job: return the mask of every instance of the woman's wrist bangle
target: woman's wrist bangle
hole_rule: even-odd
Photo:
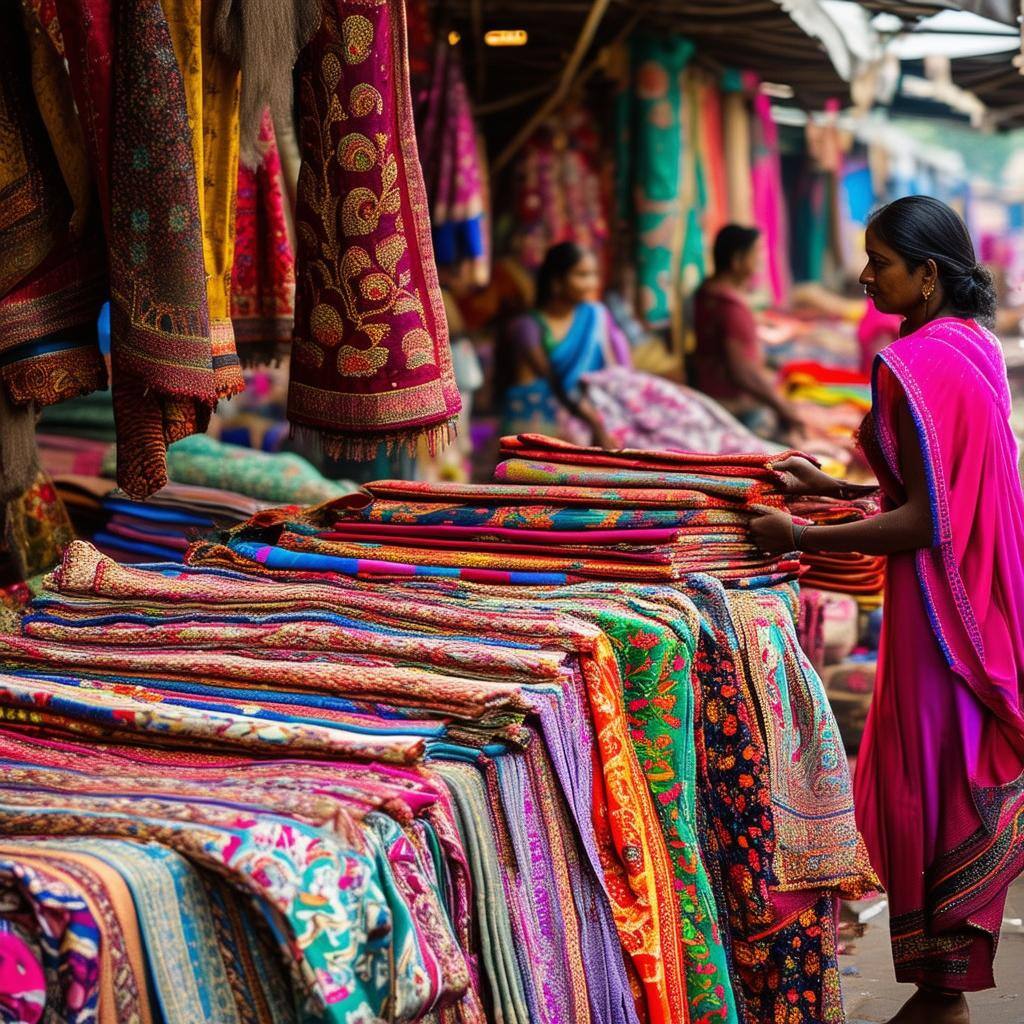
[[[803,550],[802,543],[804,534],[808,528],[808,525],[803,525],[793,524],[792,529],[794,549],[801,552]]]

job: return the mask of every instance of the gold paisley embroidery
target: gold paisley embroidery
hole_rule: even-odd
[[[352,171],[368,171],[372,169],[378,160],[378,151],[373,142],[361,133],[355,132],[343,137],[338,146],[338,161],[345,170]]]
[[[378,346],[372,346],[368,349],[362,350],[346,345],[339,350],[338,357],[338,371],[348,376],[367,377],[375,375],[386,363],[388,354],[386,349]]]
[[[406,250],[406,243],[404,237],[400,234],[393,234],[378,244],[375,255],[382,268],[391,276],[396,276],[398,262]]]
[[[359,187],[351,190],[342,206],[342,230],[347,235],[364,235],[369,234],[378,228],[381,212],[381,202],[371,189]]]
[[[330,348],[336,347],[343,339],[343,326],[341,318],[337,311],[328,304],[320,303],[313,309],[310,319],[310,325],[315,340],[320,344]]]
[[[375,113],[380,114],[383,110],[383,100],[378,90],[373,86],[367,83],[358,83],[353,88],[349,97],[349,112],[354,117],[365,117]]]
[[[415,328],[404,335],[402,342],[402,348],[406,358],[407,365],[411,370],[433,362],[433,342],[428,332],[422,328]]]
[[[408,251],[398,186],[399,168],[393,142],[385,132],[358,131],[358,119],[379,115],[385,107],[380,92],[368,82],[357,82],[345,96],[345,65],[359,65],[369,56],[374,40],[373,24],[361,15],[349,15],[341,23],[341,45],[332,46],[321,59],[317,78],[307,80],[308,107],[317,112],[323,161],[304,162],[299,182],[300,197],[319,221],[319,229],[300,220],[296,228],[303,243],[317,257],[310,261],[312,300],[309,334],[296,354],[305,365],[323,366],[327,350],[337,350],[337,370],[345,375],[370,377],[386,367],[389,353],[383,344],[392,328],[382,317],[414,314],[419,325],[405,328],[401,349],[410,370],[435,362],[422,298],[413,287],[410,270],[398,270]],[[371,250],[351,241],[377,232],[383,218],[394,218],[390,233]],[[337,182],[340,171],[348,175],[346,195],[338,195]],[[361,333],[370,344],[366,349],[350,343]],[[353,176],[366,174],[365,184],[350,185]]]
[[[373,27],[370,21],[361,15],[349,15],[342,23],[342,37],[345,60],[350,64],[358,64],[365,60],[369,54],[373,41]]]
[[[360,293],[365,300],[375,305],[394,305],[395,285],[393,279],[386,274],[377,272],[368,274],[361,279],[358,286]]]
[[[332,93],[336,90],[340,81],[342,73],[342,65],[337,56],[333,53],[328,52],[324,57],[321,63],[320,73],[322,81],[327,90]]]

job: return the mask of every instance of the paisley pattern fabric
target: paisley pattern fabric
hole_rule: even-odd
[[[432,452],[448,435],[461,404],[453,373],[444,309],[433,260],[427,204],[417,152],[408,82],[404,4],[395,0],[331,0],[299,63],[299,132],[302,155],[296,216],[298,236],[296,314],[288,405],[289,421],[320,436],[327,453],[372,459],[381,444],[414,447],[423,436]]]

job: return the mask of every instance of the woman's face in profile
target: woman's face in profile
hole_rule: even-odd
[[[565,279],[565,298],[574,303],[589,302],[598,300],[600,296],[600,278],[597,261],[593,254],[586,252],[569,272]]]
[[[867,262],[858,280],[880,312],[902,315],[906,315],[922,301],[922,272],[920,268],[913,273],[909,271],[905,262],[899,254],[877,236],[870,225],[866,233],[865,243]]]

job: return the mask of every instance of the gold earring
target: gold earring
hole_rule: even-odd
[[[934,291],[935,286],[934,282],[925,289],[922,290],[922,295],[926,303],[930,298]]]

